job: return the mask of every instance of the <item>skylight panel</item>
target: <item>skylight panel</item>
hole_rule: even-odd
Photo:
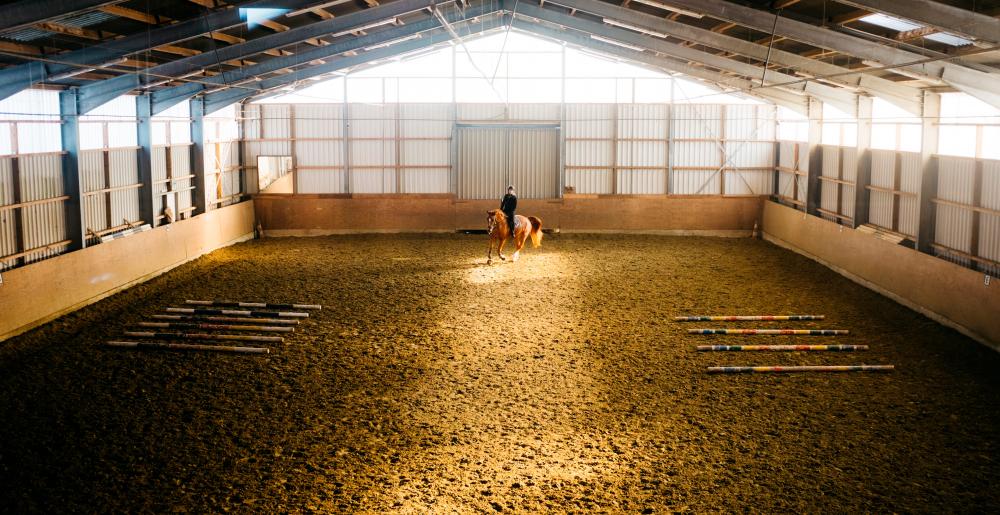
[[[891,16],[879,13],[876,13],[860,18],[860,21],[887,28],[898,31],[910,31],[921,27],[921,25],[917,24]]]
[[[936,33],[925,36],[925,38],[952,46],[963,46],[972,44],[972,41],[965,38],[947,33]]]

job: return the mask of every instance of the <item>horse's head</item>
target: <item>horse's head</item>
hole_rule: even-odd
[[[487,221],[487,228],[488,234],[492,234],[494,230],[500,222],[503,216],[500,210],[495,209],[487,211],[488,216]]]

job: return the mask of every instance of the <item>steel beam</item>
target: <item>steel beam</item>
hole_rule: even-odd
[[[831,76],[825,81],[884,98],[888,101],[914,114],[920,114],[920,90],[878,77],[802,56],[794,53],[772,48],[709,30],[633,10],[598,0],[556,0],[547,2],[586,12],[654,33],[663,33],[674,37],[736,54],[798,70],[814,76]]]
[[[661,0],[664,4],[696,11],[713,18],[746,26],[767,33],[785,37],[821,48],[829,49],[848,55],[888,65],[898,66],[900,70],[922,77],[941,80],[992,105],[1000,107],[1000,74],[988,73],[945,61],[921,62],[927,60],[926,56],[891,47],[883,44],[878,44],[822,27],[776,15],[772,13],[722,0]],[[922,64],[907,64],[920,61]]]
[[[136,97],[137,115],[137,142],[138,146],[137,159],[139,181],[142,185],[139,189],[139,213],[142,220],[147,221],[153,228],[158,225],[156,217],[160,214],[155,211],[156,188],[153,183],[152,162],[152,126],[151,97],[147,94]],[[162,200],[161,196],[161,205],[165,205]],[[165,150],[169,153],[169,147]]]
[[[124,0],[21,0],[10,4],[0,9],[0,31],[4,31],[24,27],[53,18],[117,3],[121,3]]]
[[[822,136],[823,106],[821,102],[811,97],[809,101],[808,118],[808,164],[807,179],[806,212],[812,215],[819,216],[818,210],[822,199],[821,190],[822,184],[820,180],[822,173]]]
[[[856,170],[854,204],[854,213],[851,215],[854,229],[869,222],[870,196],[870,191],[868,187],[871,181],[871,148],[872,126],[873,102],[871,98],[859,97],[856,113],[857,127]]]
[[[452,39],[450,34],[442,32],[380,48],[369,50],[354,56],[343,56],[329,61],[325,64],[307,67],[293,72],[247,85],[249,89],[242,88],[225,90],[205,95],[205,113],[209,114],[236,102],[299,81],[329,73],[353,66],[425,48]],[[483,30],[498,27],[504,24],[498,17],[491,20],[474,23],[468,26]]]
[[[762,77],[765,83],[776,84],[800,81],[780,88],[816,97],[850,112],[854,105],[854,94],[848,91],[810,81],[803,81],[797,77],[755,66],[669,42],[662,39],[591,21],[524,3],[518,3],[515,9],[517,13],[591,34],[598,35],[631,45],[648,49],[683,60],[698,62],[725,71],[758,80]]]
[[[153,112],[156,114],[185,99],[212,88],[211,84],[217,84],[221,87],[271,73],[275,71],[305,64],[317,59],[326,59],[345,52],[358,50],[441,27],[437,19],[429,18],[399,27],[374,33],[325,46],[314,48],[288,56],[268,60],[259,64],[221,73],[215,76],[206,78],[197,83],[189,83],[176,87],[164,89],[153,93]],[[468,17],[489,15],[497,11],[496,6],[468,8],[464,13],[454,13],[447,16],[450,22],[456,22]]]
[[[79,115],[77,94],[75,90],[68,90],[60,93],[60,107],[62,148],[63,152],[62,169],[63,194],[69,197],[63,204],[64,208],[66,233],[65,239],[70,241],[67,251],[78,250],[86,247],[86,234],[83,198],[83,187],[79,171]]]
[[[202,98],[195,98],[190,103],[191,121],[190,125],[191,143],[191,172],[193,176],[194,196],[194,215],[199,215],[207,211],[205,172],[204,165],[205,160],[204,153],[204,103]],[[238,123],[243,124],[242,120]]]
[[[152,82],[162,81],[162,77],[179,77],[227,61],[245,58],[259,53],[293,44],[309,39],[349,30],[431,6],[434,0],[398,0],[384,5],[257,38],[242,43],[179,59],[132,74],[125,75],[83,86],[81,90],[82,107],[85,113],[109,100]],[[317,47],[288,56],[279,57],[266,61],[259,66],[267,66],[271,71],[329,56],[335,54],[334,47],[338,48],[357,40],[350,40],[333,45]],[[223,84],[240,80],[248,75],[239,70],[221,74],[204,81]],[[201,84],[193,82],[180,86],[196,92],[206,89]],[[229,77],[244,75],[236,80]]]
[[[568,43],[596,51],[647,65],[669,72],[681,73],[708,83],[718,88],[734,90],[793,110],[803,115],[807,113],[806,97],[774,89],[752,89],[753,84],[747,80],[727,75],[704,68],[691,65],[686,62],[628,49],[620,46],[602,42],[581,34],[558,29],[522,18],[518,18],[513,21],[513,27],[539,36]]]
[[[868,10],[914,21],[937,29],[944,32],[965,36],[973,39],[996,43],[1000,41],[1000,19],[978,13],[965,9],[929,0],[838,0],[838,2]]]
[[[916,249],[922,252],[929,253],[933,252],[932,244],[935,242],[936,206],[933,202],[937,191],[939,163],[937,156],[938,148],[941,100],[940,94],[925,92],[922,120],[921,154],[922,162],[921,186],[918,196],[919,215],[916,239]]]
[[[57,56],[60,62],[73,64],[56,64],[34,61],[0,70],[0,101],[36,83],[43,82],[58,74],[78,70],[82,67],[105,64],[135,53],[193,38],[208,32],[222,30],[244,24],[237,9],[225,9],[174,24],[134,34],[118,39],[107,41]],[[261,5],[261,7],[299,9],[316,3],[316,0],[257,0],[239,5],[243,8]]]

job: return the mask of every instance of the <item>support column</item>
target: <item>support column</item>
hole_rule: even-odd
[[[78,90],[70,89],[60,93],[60,106],[62,149],[64,150],[62,165],[63,193],[68,197],[64,203],[66,234],[66,239],[70,241],[67,251],[82,249],[86,246],[85,231],[85,219],[83,211],[83,196],[82,183],[80,179],[78,162],[79,154],[79,99]]]
[[[139,190],[139,213],[142,220],[147,221],[153,228],[158,225],[154,200],[155,196],[152,172],[152,99],[150,94],[145,94],[137,97],[137,139],[138,149],[137,153],[139,180],[142,185]]]
[[[246,113],[245,106],[246,100],[236,103],[236,115],[238,120],[237,127],[237,155],[238,166],[237,170],[238,180],[241,190],[233,195],[238,195],[230,200],[230,204],[238,203],[243,200],[245,194],[249,191],[247,183],[248,170],[248,166],[246,162],[246,151],[245,146],[246,134],[245,123]],[[260,106],[259,113],[259,118],[258,137],[264,139],[264,115],[265,111],[263,106]],[[215,208],[221,207],[218,203]],[[257,163],[254,163],[255,171]],[[220,173],[223,167],[220,167]],[[222,192],[218,192],[220,196]]]
[[[190,101],[191,121],[190,125],[191,143],[191,171],[193,175],[194,199],[194,216],[204,213],[207,209],[206,195],[207,191],[205,179],[204,159],[204,122],[205,110],[204,97],[196,97]]]
[[[822,173],[822,134],[823,106],[822,102],[810,96],[808,102],[808,141],[809,163],[807,177],[806,212],[812,215],[818,216],[818,211],[821,201],[821,185],[819,177]]]
[[[871,149],[873,98],[858,95],[856,108],[857,128],[856,172],[854,199],[853,228],[869,223],[870,196],[870,191],[868,187],[871,181]]]
[[[920,191],[918,195],[919,215],[916,243],[917,250],[931,254],[935,236],[936,206],[932,201],[936,194],[938,179],[938,161],[936,156],[938,149],[938,138],[940,115],[940,94],[925,92],[923,97],[921,143],[922,173]]]

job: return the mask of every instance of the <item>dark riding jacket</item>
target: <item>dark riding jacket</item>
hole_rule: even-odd
[[[508,217],[508,218],[512,217],[516,209],[517,203],[517,199],[516,195],[508,193],[503,198],[501,202],[500,208]]]

